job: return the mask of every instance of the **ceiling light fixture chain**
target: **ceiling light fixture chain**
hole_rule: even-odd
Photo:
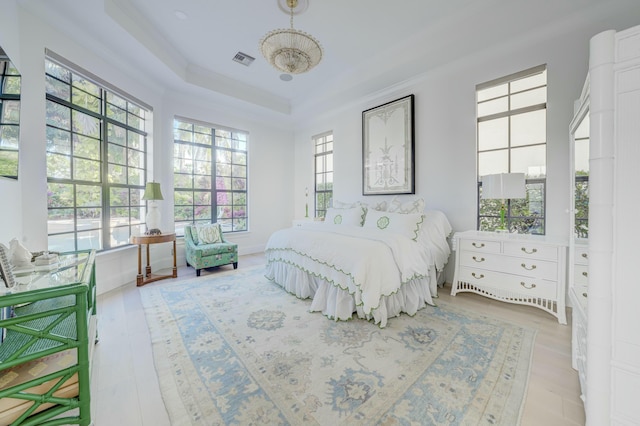
[[[260,48],[262,53],[266,60],[279,70],[287,73],[296,74],[307,72],[318,64],[322,58],[323,52],[321,45],[314,37],[304,32],[295,29],[293,22],[294,10],[298,4],[298,0],[286,0],[290,10],[290,29],[276,29],[266,34],[260,42]]]

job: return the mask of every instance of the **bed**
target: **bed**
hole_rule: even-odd
[[[320,312],[336,321],[352,319],[354,311],[360,318],[372,321],[382,327],[387,326],[387,319],[404,313],[412,315],[427,305],[434,305],[433,299],[437,297],[438,285],[444,281],[443,269],[451,253],[447,239],[452,229],[445,215],[435,209],[417,213],[404,213],[400,211],[380,211],[362,206],[328,209],[324,222],[310,222],[303,225],[276,231],[270,236],[265,251],[267,263],[266,277],[297,298],[312,298],[310,312]]]

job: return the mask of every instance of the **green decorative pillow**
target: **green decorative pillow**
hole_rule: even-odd
[[[198,244],[209,244],[218,243],[222,242],[220,225],[217,223],[213,223],[215,224],[196,225],[196,231],[198,238]]]
[[[424,216],[420,214],[404,214],[389,212],[383,212],[370,209],[367,212],[366,218],[363,227],[375,228],[384,231],[399,233],[415,241],[416,241],[419,235],[420,227],[424,220]]]
[[[367,211],[361,206],[350,208],[328,208],[326,213],[324,223],[331,225],[339,225],[362,226]]]

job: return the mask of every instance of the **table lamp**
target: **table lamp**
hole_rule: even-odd
[[[157,205],[157,200],[164,200],[161,191],[160,184],[155,182],[147,182],[146,185],[143,200],[149,200],[149,207],[146,219],[147,230],[146,235],[158,235],[162,233],[160,229],[159,229],[161,217]]]
[[[505,222],[505,215],[506,209],[505,204],[505,200],[509,199],[522,198],[526,197],[525,177],[524,173],[501,173],[482,176],[482,199],[500,199],[502,203],[500,212],[501,226],[496,230],[499,232],[508,232]]]

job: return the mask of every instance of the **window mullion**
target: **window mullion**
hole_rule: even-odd
[[[215,223],[218,218],[217,207],[218,209],[217,200],[218,197],[217,192],[217,187],[216,183],[217,179],[217,152],[218,148],[216,144],[216,132],[215,128],[212,128],[211,131],[212,142],[210,147],[211,151],[211,201],[210,199],[211,207],[211,221]]]
[[[100,148],[102,169],[100,174],[101,178],[100,186],[102,189],[102,229],[101,231],[105,250],[106,249],[110,248],[111,244],[109,232],[110,232],[110,225],[111,211],[110,206],[111,202],[110,197],[111,196],[109,184],[108,173],[109,166],[108,157],[108,128],[105,117],[101,117],[100,123],[101,127],[101,144]],[[102,112],[106,112],[106,98],[104,90],[101,90],[101,108]]]

